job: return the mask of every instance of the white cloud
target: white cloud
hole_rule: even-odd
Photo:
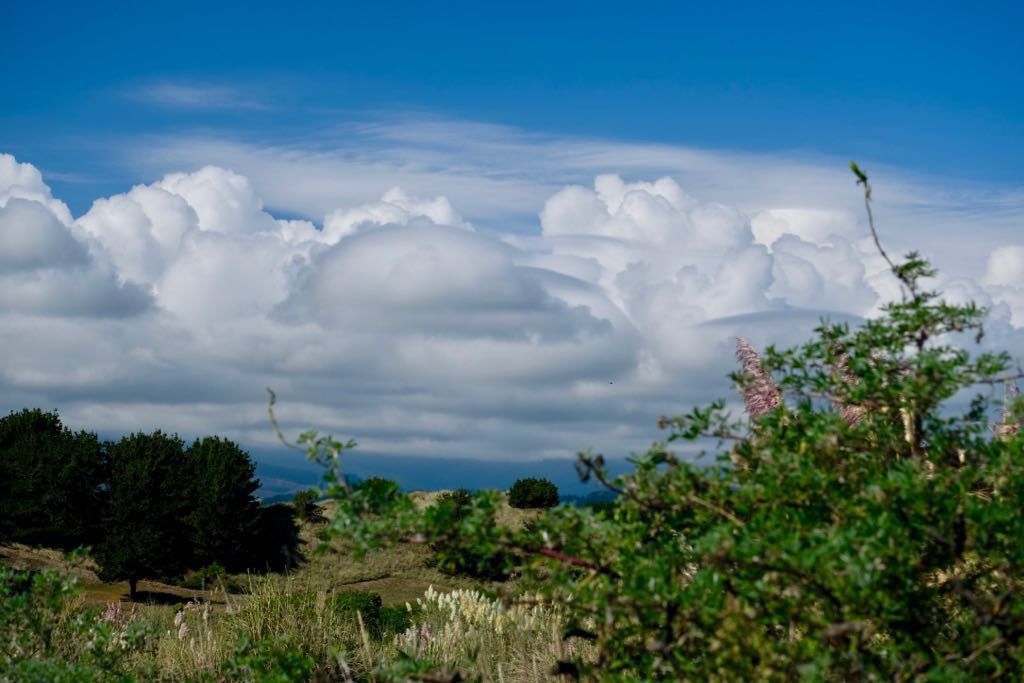
[[[268,207],[316,218],[337,208],[368,204],[396,185],[416,196],[444,195],[479,230],[532,234],[536,229],[536,214],[553,195],[569,185],[590,186],[594,177],[614,172],[629,180],[669,177],[703,203],[724,205],[749,216],[756,240],[767,245],[785,231],[816,243],[835,233],[853,243],[866,235],[863,200],[843,159],[796,155],[760,154],[707,150],[685,146],[538,134],[507,127],[465,121],[397,116],[364,123],[314,129],[307,140],[241,140],[231,135],[179,134],[127,140],[123,160],[144,175],[213,163],[232,168],[249,178]],[[880,233],[888,248],[898,255],[917,248],[933,259],[940,270],[980,277],[992,249],[1018,241],[1024,218],[1024,191],[1019,187],[981,184],[914,174],[859,158],[860,165],[871,172]]]
[[[359,169],[373,168],[374,182],[353,181],[351,159],[291,157],[297,167],[268,151],[257,156],[235,146],[240,167],[256,166],[255,178],[212,165],[97,200],[85,215],[71,221],[33,167],[0,156],[0,341],[6,350],[0,368],[9,408],[38,404],[59,407],[69,420],[106,431],[161,427],[193,434],[212,431],[260,445],[273,439],[265,420],[264,387],[273,385],[282,399],[281,414],[290,430],[314,426],[357,437],[368,452],[512,458],[566,455],[590,445],[620,455],[657,437],[654,417],[732,393],[725,375],[732,367],[732,337],[740,333],[758,344],[800,342],[823,314],[852,321],[873,314],[895,286],[880,264],[851,201],[831,202],[832,189],[811,200],[790,193],[774,204],[751,199],[730,205],[722,188],[707,197],[666,175],[635,181],[604,173],[556,184],[540,171],[558,155],[539,151],[535,140],[486,127],[476,132],[478,151],[507,154],[513,167],[537,169],[532,179],[512,171],[475,176],[474,161],[460,170],[427,168],[436,151],[412,152],[402,172],[361,159]],[[992,337],[1019,354],[1024,326],[1024,248],[1005,246],[988,252],[985,273],[954,272],[942,283],[951,299],[973,298],[995,305]],[[561,169],[613,162],[607,148],[580,144],[555,164]],[[720,173],[733,162],[670,149],[647,150],[646,162],[656,153]],[[265,209],[307,182],[292,209],[318,220],[280,220]],[[464,143],[440,126],[413,132],[435,147]],[[505,229],[502,216],[534,212],[534,230]],[[636,168],[641,148],[620,146],[623,167]],[[894,183],[899,193],[916,201],[926,192],[911,183]],[[437,192],[442,188],[468,198],[472,213]],[[381,138],[400,134],[391,129],[371,132]],[[412,188],[396,189],[395,180],[412,180]]]
[[[330,243],[334,243],[366,226],[373,225],[404,225],[418,217],[423,217],[436,224],[469,228],[469,224],[460,217],[446,197],[439,196],[429,200],[422,200],[408,196],[401,188],[395,187],[384,193],[379,202],[365,205],[352,209],[339,209],[328,213],[324,220],[322,236],[311,235],[309,237]]]
[[[10,198],[0,212],[0,271],[33,269],[48,267],[71,267],[83,265],[89,260],[86,246],[75,239],[67,227],[44,204],[20,198]]]
[[[993,301],[1009,306],[1011,323],[1017,327],[1024,327],[1024,246],[1013,245],[996,248],[990,256],[983,282],[992,293]]]
[[[64,203],[54,199],[50,189],[43,181],[41,174],[35,167],[27,163],[20,163],[10,154],[0,153],[0,206],[5,206],[11,198],[19,198],[37,202],[47,207],[63,224],[68,225],[72,222],[70,211]]]
[[[70,217],[65,205],[53,199],[37,170],[26,164],[20,164],[8,155],[0,155],[0,294],[0,311],[29,312],[45,315],[115,317],[130,316],[145,310],[150,302],[148,293],[137,285],[121,282],[103,254],[94,253],[87,241],[70,226]]]

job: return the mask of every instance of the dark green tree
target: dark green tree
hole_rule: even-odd
[[[313,488],[297,492],[292,500],[292,504],[295,518],[302,522],[318,524],[327,521],[317,502],[320,496],[319,492]]]
[[[556,485],[547,479],[537,478],[523,478],[516,481],[510,489],[508,498],[510,507],[527,509],[534,508],[548,508],[556,506],[559,502],[559,494]]]
[[[193,561],[200,566],[216,562],[231,571],[246,567],[255,531],[259,504],[254,495],[260,484],[255,478],[255,468],[248,453],[230,440],[212,436],[195,441],[185,452],[185,467],[187,472],[189,513],[187,518],[191,531]]]
[[[75,433],[64,426],[56,412],[44,412],[38,409],[25,409],[0,419],[0,540],[13,541],[70,548],[98,541],[104,504],[104,458],[100,444],[95,434],[83,431]]]
[[[259,507],[256,519],[255,536],[248,553],[247,568],[257,572],[272,571],[276,572],[289,570],[301,564],[304,560],[301,548],[303,544],[295,518],[294,508],[286,503]]]
[[[109,445],[107,450],[110,466],[109,506],[105,521],[105,539],[97,550],[102,576],[105,580],[128,580],[133,601],[137,595],[137,583],[140,578],[168,578],[176,576],[194,563],[189,518],[192,507],[189,500],[193,488],[181,438],[157,431],[151,434],[135,433]]]

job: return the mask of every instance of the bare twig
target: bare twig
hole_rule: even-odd
[[[285,436],[274,412],[274,407],[276,403],[276,394],[271,388],[267,387],[269,397],[267,409],[270,421],[280,442],[287,447],[305,453],[307,450],[296,444],[289,442]]]
[[[871,206],[872,194],[872,190],[867,175],[859,168],[855,162],[851,161],[850,164],[851,169],[858,179],[857,183],[864,185],[864,200],[868,218],[869,226],[875,245],[881,255],[887,263],[895,275],[896,273],[896,267],[882,246],[874,223],[873,214]]]

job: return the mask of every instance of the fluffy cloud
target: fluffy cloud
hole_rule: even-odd
[[[69,225],[72,221],[70,212],[65,204],[53,198],[50,188],[43,182],[41,173],[33,165],[26,163],[19,163],[12,155],[0,153],[0,206],[5,206],[11,198],[19,198],[34,201],[41,204],[47,208],[65,225]]]
[[[1004,246],[994,250],[990,256],[983,281],[992,293],[993,301],[1007,305],[1011,312],[1011,323],[1017,327],[1024,327],[1024,246]]]
[[[276,387],[288,428],[315,426],[356,437],[372,452],[514,458],[565,455],[590,445],[621,454],[656,437],[654,417],[731,393],[725,375],[731,367],[732,337],[741,333],[759,344],[799,342],[822,314],[849,321],[873,314],[892,288],[855,220],[842,211],[768,207],[752,213],[692,197],[671,177],[632,183],[612,174],[561,188],[539,206],[539,229],[530,235],[466,222],[445,197],[419,198],[393,188],[374,201],[326,211],[321,222],[277,219],[265,209],[255,184],[231,170],[210,166],[97,200],[88,212],[74,221],[32,167],[0,155],[0,339],[6,350],[0,369],[11,409],[28,403],[59,407],[72,420],[109,430],[161,427],[190,434],[215,431],[257,446],[271,441],[262,401],[264,386]],[[998,340],[1014,342],[1024,321],[1024,248],[994,250],[984,280],[948,280],[949,295],[995,302]]]
[[[47,315],[116,317],[133,315],[144,310],[149,304],[149,294],[137,285],[121,281],[102,253],[93,253],[87,241],[70,226],[70,218],[66,206],[53,199],[37,170],[25,164],[20,164],[8,155],[0,155],[0,311],[27,312]]]

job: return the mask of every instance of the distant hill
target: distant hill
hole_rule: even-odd
[[[345,455],[346,473],[362,478],[380,476],[397,481],[403,490],[433,491],[458,488],[507,490],[517,479],[524,477],[539,477],[549,479],[557,485],[563,498],[583,498],[604,490],[598,484],[580,482],[571,459],[508,462],[415,456],[397,456],[371,455],[354,452]],[[322,469],[307,462],[299,454],[282,449],[249,451],[257,465],[257,475],[263,485],[258,494],[264,502],[287,500],[296,492],[320,484]],[[628,461],[623,460],[608,460],[608,468],[614,476],[631,470]]]

